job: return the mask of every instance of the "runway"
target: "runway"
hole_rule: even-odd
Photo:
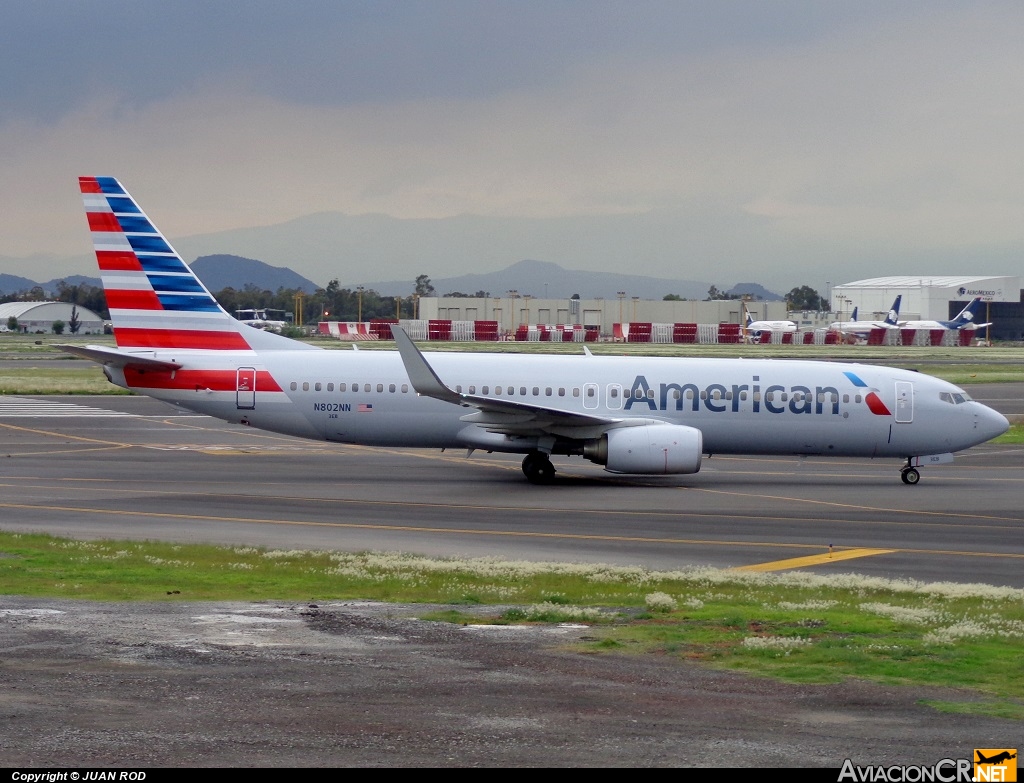
[[[903,486],[895,460],[712,457],[693,477],[616,477],[581,459],[557,459],[558,479],[548,487],[526,483],[517,457],[418,450],[376,449],[301,441],[185,413],[142,397],[4,397],[0,399],[0,505],[4,529],[69,536],[202,541],[302,549],[397,550],[440,556],[494,556],[517,559],[634,564],[656,569],[702,566],[863,574],[930,581],[982,582],[1024,588],[1024,447],[986,445],[958,455],[955,464],[925,470],[919,486]],[[1020,398],[1007,383],[997,393],[1016,403]]]

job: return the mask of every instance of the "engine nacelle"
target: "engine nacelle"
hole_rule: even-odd
[[[584,456],[594,462],[603,465],[608,472],[631,474],[691,474],[699,471],[702,457],[702,433],[697,429],[685,426],[666,424],[654,424],[632,427],[624,427],[610,430],[599,439],[588,443],[584,448]]]

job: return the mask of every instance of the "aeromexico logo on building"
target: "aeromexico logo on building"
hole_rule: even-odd
[[[643,375],[637,375],[633,383],[624,406],[624,410],[631,410],[636,406],[646,405],[649,411],[690,410],[697,413],[701,408],[714,413],[749,411],[755,413],[767,412],[777,414],[787,413],[821,415],[839,415],[841,394],[835,386],[816,386],[771,384],[762,386],[759,375],[752,376],[750,384],[727,384],[714,383],[701,387],[693,383],[659,383],[656,390]],[[852,382],[873,414],[885,416],[892,415],[875,390],[868,389],[867,384],[853,372],[843,372],[845,376]]]
[[[965,287],[960,287],[957,292],[960,297],[970,296],[971,297],[982,297],[987,298],[1002,297],[1002,289],[972,289]]]

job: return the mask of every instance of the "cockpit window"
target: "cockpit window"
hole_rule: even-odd
[[[952,393],[950,392],[940,392],[940,400],[950,404],[959,405],[971,400],[970,396],[965,393],[959,392]]]

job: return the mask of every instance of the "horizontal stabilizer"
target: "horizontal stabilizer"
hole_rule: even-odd
[[[83,346],[64,344],[54,344],[53,347],[65,352],[105,365],[121,368],[129,367],[134,368],[173,370],[179,369],[182,365],[178,363],[155,359],[142,353],[133,353],[117,349],[97,345]]]

